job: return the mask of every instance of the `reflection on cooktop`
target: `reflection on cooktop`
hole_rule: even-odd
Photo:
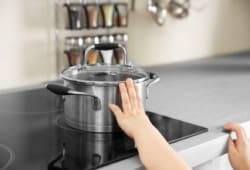
[[[133,141],[127,137],[124,133],[95,133],[87,132],[71,128],[64,123],[63,117],[60,117],[57,122],[57,125],[60,129],[60,141],[62,150],[61,154],[57,158],[57,159],[53,161],[49,164],[48,169],[58,169],[58,167],[69,170],[73,169],[76,170],[91,169],[106,165],[106,164],[123,159],[127,158],[137,153],[136,149],[135,149]]]
[[[132,156],[137,155],[137,151],[132,140],[126,136],[123,132],[117,133],[94,133],[77,130],[67,126],[64,122],[63,118],[61,116],[56,123],[59,128],[60,139],[58,143],[61,147],[61,154],[55,155],[55,159],[49,163],[48,170],[90,170],[98,168],[120,160],[122,160]],[[178,120],[156,114],[151,112],[147,112],[148,117],[151,121],[162,134],[166,139],[170,143],[171,143],[196,135],[207,131],[206,128],[195,125]]]

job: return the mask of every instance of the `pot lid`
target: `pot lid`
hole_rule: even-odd
[[[102,86],[107,85],[116,85],[120,83],[120,82],[124,82],[127,78],[131,78],[135,83],[141,82],[146,80],[149,79],[149,75],[141,69],[135,67],[131,65],[128,65],[128,61],[127,54],[125,47],[123,45],[114,43],[115,44],[109,43],[107,44],[95,44],[88,47],[85,51],[84,58],[81,58],[81,63],[83,63],[83,65],[78,64],[80,65],[70,67],[65,70],[61,73],[61,77],[65,80],[67,80],[76,83],[82,83],[90,85],[98,85]],[[88,65],[87,62],[87,55],[90,51],[94,49],[97,50],[113,50],[118,48],[121,48],[124,54],[124,61],[123,65],[98,64],[92,65]]]
[[[73,66],[66,69],[61,73],[61,77],[65,80],[72,81],[77,83],[81,83],[95,85],[116,85],[120,83],[120,82],[124,82],[127,78],[131,78],[135,83],[141,82],[146,80],[149,78],[147,73],[141,69],[128,65],[102,65],[98,64],[100,65],[77,66]]]

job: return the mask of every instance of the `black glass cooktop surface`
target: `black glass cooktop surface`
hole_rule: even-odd
[[[132,140],[122,133],[91,133],[73,129],[67,126],[62,119],[63,111],[63,102],[62,98],[51,93],[44,89],[34,89],[32,90],[20,91],[9,93],[0,94],[0,145],[8,148],[8,152],[0,150],[0,155],[5,155],[5,159],[0,163],[8,169],[42,170],[46,169],[53,170],[86,170],[95,169],[132,156],[137,155],[137,151]],[[206,128],[150,112],[147,113],[151,121],[166,139],[170,144],[207,131]]]

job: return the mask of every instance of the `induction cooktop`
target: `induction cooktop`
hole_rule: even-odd
[[[8,169],[42,170],[46,169],[51,170],[91,170],[134,156],[138,154],[133,141],[122,132],[112,133],[92,133],[74,129],[66,125],[63,119],[63,99],[49,92],[45,89],[37,89],[12,92],[0,94],[0,147],[0,157],[5,156],[0,161],[0,168],[4,167]],[[170,144],[208,131],[208,129],[203,127],[182,121],[148,111],[147,114],[150,120]]]
[[[134,142],[129,138],[122,132],[116,133],[96,133],[86,132],[79,130],[74,129],[68,126],[64,123],[64,119],[62,117],[57,120],[57,124],[60,129],[61,137],[60,141],[62,149],[62,151],[55,159],[50,162],[48,166],[48,170],[90,170],[98,168],[112,163],[118,161],[125,159],[138,154]],[[169,143],[173,143],[207,131],[209,129],[189,123],[151,112],[147,111],[147,115],[152,123],[161,133],[164,137]]]

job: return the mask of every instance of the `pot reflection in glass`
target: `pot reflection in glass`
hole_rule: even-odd
[[[122,159],[122,154],[131,152],[131,153],[135,154],[136,152],[133,141],[126,136],[125,134],[121,133],[94,133],[83,131],[73,129],[69,127],[64,123],[63,119],[59,119],[62,128],[60,128],[61,140],[64,146],[64,152],[65,150],[64,157],[62,163],[62,167],[68,170],[74,169],[75,170],[80,170],[92,168],[97,167],[102,164],[110,161],[116,159]]]

